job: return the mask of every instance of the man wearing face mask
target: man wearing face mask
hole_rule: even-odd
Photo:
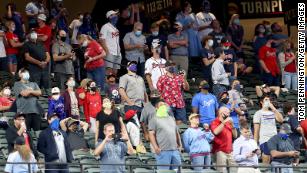
[[[116,26],[118,19],[118,13],[115,11],[111,10],[106,13],[106,17],[109,21],[109,22],[102,26],[101,30],[100,31],[100,36],[99,36],[101,44],[103,47],[107,55],[105,58],[106,62],[106,68],[107,66],[106,74],[108,75],[112,73],[112,74],[117,75],[117,72],[120,68],[121,61],[122,59],[121,55],[121,51],[119,43],[119,31],[116,27]]]
[[[8,111],[10,110],[12,106],[14,101],[15,101],[15,97],[14,99],[11,95],[11,89],[9,87],[5,87],[1,90],[0,95],[0,111]]]
[[[254,104],[252,100],[248,98],[243,96],[242,91],[243,88],[242,87],[239,80],[234,80],[232,83],[231,88],[232,89],[228,91],[229,96],[229,100],[230,102],[234,102],[234,101],[239,105],[241,110],[244,111],[245,116],[247,116],[247,104],[253,106]]]
[[[64,110],[64,97],[60,95],[60,89],[57,87],[53,87],[51,91],[52,95],[50,99],[48,101],[48,114],[50,115],[55,114],[55,113],[59,115],[60,120],[62,120],[66,118],[66,114]]]
[[[278,111],[273,105],[270,101],[270,99],[268,96],[264,95],[265,96],[262,96],[260,100],[260,105],[263,107],[254,114],[253,118],[254,130],[254,138],[256,142],[260,145],[260,148],[262,152],[262,162],[268,164],[270,163],[270,153],[267,142],[270,138],[277,134],[277,132],[276,121],[280,123],[284,122],[283,121],[283,117],[282,114],[278,112]]]
[[[45,14],[39,14],[37,18],[38,26],[39,27],[34,30],[36,31],[38,36],[37,40],[43,43],[44,43],[45,49],[49,52],[50,52],[50,48],[52,33],[51,27],[47,25],[46,26],[46,22],[47,18]]]
[[[127,66],[128,73],[120,77],[119,82],[119,92],[124,102],[125,107],[124,108],[126,113],[129,109],[136,110],[139,112],[143,111],[142,110],[143,105],[148,101],[148,97],[146,91],[145,83],[142,77],[141,77],[136,74],[137,70],[137,63],[135,62],[129,62]]]
[[[136,61],[138,64],[137,74],[143,77],[144,76],[145,56],[144,51],[148,49],[147,45],[144,43],[146,43],[146,39],[144,35],[142,33],[143,28],[143,24],[139,22],[136,22],[134,25],[133,31],[126,34],[123,41],[124,43],[124,47],[126,52],[125,56],[128,61]]]
[[[166,70],[166,74],[160,77],[157,83],[157,88],[159,92],[160,92],[162,97],[165,101],[170,107],[174,113],[174,115],[177,124],[181,124],[182,122],[186,123],[187,121],[186,113],[185,104],[183,97],[183,92],[185,91],[183,90],[188,91],[190,87],[186,79],[184,74],[177,75],[176,70],[176,64],[170,61],[166,62],[165,66]]]
[[[200,39],[201,40],[211,32],[213,31],[212,27],[211,26],[212,21],[217,19],[213,13],[210,13],[211,9],[211,5],[209,1],[208,0],[204,0],[202,6],[203,11],[200,12],[196,14],[197,20],[199,27],[199,33],[198,35]]]
[[[271,25],[272,35],[272,39],[276,40],[275,41],[275,45],[274,48],[277,48],[277,53],[279,53],[280,52],[282,47],[281,47],[283,42],[288,39],[288,36],[284,34],[282,34],[283,31],[281,26],[276,22]]]
[[[28,42],[24,45],[25,59],[28,64],[30,76],[31,78],[30,80],[36,83],[40,86],[44,88],[45,90],[49,89],[49,80],[50,82],[48,64],[50,60],[50,56],[48,51],[44,46],[44,45],[37,40],[38,36],[36,32],[34,32],[34,31],[30,33],[30,37]]]
[[[60,130],[60,121],[57,114],[51,114],[53,115],[48,115],[48,119],[49,127],[44,130],[40,133],[37,144],[37,150],[43,154],[44,154],[45,158],[45,162],[50,162],[54,164],[46,164],[45,167],[45,172],[48,173],[66,173],[68,172],[68,168],[67,163],[70,163],[73,159],[72,152],[69,144],[67,138],[67,134],[63,131]],[[56,163],[60,163],[61,164],[56,164]]]
[[[272,158],[271,166],[273,167],[272,170],[273,173],[278,173],[282,172],[282,173],[286,172],[291,173],[293,172],[293,165],[296,166],[299,164],[299,160],[300,152],[296,150],[295,150],[293,141],[289,138],[289,134],[292,132],[291,129],[290,125],[286,123],[283,123],[280,127],[279,133],[270,138],[267,143],[268,147],[268,149]],[[277,168],[279,167],[289,167],[287,168]]]
[[[238,60],[236,54],[232,48],[231,47],[231,43],[227,38],[223,38],[221,41],[221,46],[222,44],[225,55],[224,66],[226,73],[231,73],[230,80],[230,84],[232,81],[232,80],[236,79],[238,75],[238,66],[237,62]]]
[[[42,109],[37,101],[38,97],[41,96],[42,92],[37,84],[33,82],[29,82],[30,76],[29,71],[23,68],[19,70],[19,76],[21,80],[17,82],[16,81],[13,88],[16,98],[17,112],[22,112],[25,116],[26,124],[28,130],[29,128],[29,131],[32,127],[34,131],[40,130],[41,118],[40,114],[41,114]]]
[[[206,80],[212,87],[213,82],[212,81],[211,69],[212,65],[215,61],[215,57],[213,48],[212,47],[214,43],[213,38],[210,36],[205,36],[202,41],[203,45],[203,49],[201,49],[202,63],[202,71],[204,80]],[[211,88],[210,89],[211,91]]]
[[[65,83],[68,78],[74,75],[74,69],[73,62],[76,58],[71,46],[67,43],[65,42],[67,37],[66,32],[63,30],[59,30],[57,38],[57,42],[53,44],[52,48],[52,52],[54,61],[55,68],[54,69],[55,74],[55,78],[57,82],[57,86],[59,86],[61,90],[65,90]]]

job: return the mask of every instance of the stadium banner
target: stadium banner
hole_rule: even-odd
[[[178,5],[180,8],[180,0],[144,0],[143,3],[144,3],[145,13],[147,17],[151,17],[152,18],[160,15],[165,11],[169,11],[178,8]]]

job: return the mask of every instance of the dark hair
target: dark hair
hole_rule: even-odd
[[[116,76],[113,74],[111,74],[107,76],[107,80],[109,80],[111,78],[115,78],[116,80]]]
[[[286,116],[294,107],[295,106],[291,103],[288,103],[288,102],[284,104],[283,108],[283,112]]]
[[[185,1],[182,6],[181,9],[181,11],[184,11],[187,6],[191,5],[190,2],[186,1]]]
[[[205,46],[206,42],[211,39],[213,39],[213,37],[209,35],[204,37],[203,37],[202,41],[202,45]]]
[[[263,26],[265,30],[265,25],[261,23],[259,25],[258,23],[255,27],[254,34],[256,37],[259,33],[259,31],[258,31],[260,26]]]
[[[249,130],[250,128],[248,125],[247,121],[245,120],[240,120],[240,130],[246,129]]]
[[[262,103],[265,98],[270,98],[271,99],[269,95],[264,93],[259,99],[259,106],[262,107],[261,101]]]
[[[220,56],[224,51],[222,47],[217,47],[214,51],[214,53],[217,58],[220,57]]]

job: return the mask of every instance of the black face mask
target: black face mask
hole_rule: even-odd
[[[60,37],[60,39],[63,43],[64,42],[66,41],[66,37]]]
[[[227,104],[229,102],[229,98],[224,98],[220,100],[222,103]]]
[[[161,97],[151,97],[150,99],[150,103],[155,107],[157,103],[159,103],[161,101],[160,98]]]
[[[203,88],[202,86],[202,89],[207,90],[211,89],[210,88],[210,86],[207,82],[207,84],[204,84]]]
[[[96,86],[94,87],[89,88],[92,90],[90,91],[96,92],[97,91],[97,87]]]

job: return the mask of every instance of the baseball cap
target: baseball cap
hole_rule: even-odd
[[[200,117],[200,115],[195,113],[193,113],[189,116],[189,120],[190,122],[192,118],[196,117]]]
[[[288,123],[284,123],[280,126],[280,130],[284,130],[286,132],[284,133],[290,134],[288,133],[292,133],[292,131],[290,125]]]
[[[23,136],[19,136],[15,139],[14,144],[19,145],[25,145],[25,140]]]
[[[14,119],[16,119],[20,117],[25,117],[25,114],[21,113],[16,113],[14,117]]]
[[[152,42],[152,48],[155,49],[161,46],[160,44],[160,40],[158,39],[154,39]]]
[[[111,15],[119,13],[117,11],[111,10],[106,13],[106,18],[109,18]]]
[[[178,21],[174,23],[176,25],[182,28],[183,26],[181,22]]]
[[[45,14],[39,14],[37,18],[41,20],[46,21],[46,17],[47,18]]]
[[[76,123],[78,126],[79,122],[79,121],[75,119],[69,119],[67,123],[67,127],[69,127],[73,124]]]
[[[60,89],[58,87],[54,87],[53,89],[52,87],[51,93],[54,94],[59,94],[60,93]]]
[[[221,39],[221,44],[226,47],[227,47],[231,46],[231,42],[226,38],[225,37]]]
[[[150,94],[150,97],[160,97],[161,95],[157,89],[153,89]]]
[[[138,112],[135,110],[130,110],[132,109],[128,110],[125,114],[125,120],[129,120],[134,116],[136,116],[134,115]]]

